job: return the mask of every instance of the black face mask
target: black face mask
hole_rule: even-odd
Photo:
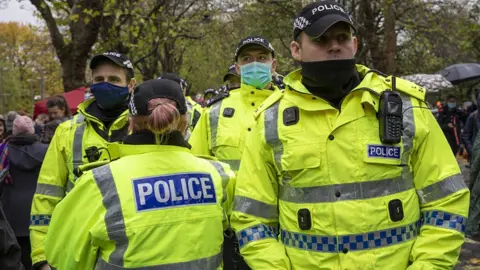
[[[302,70],[302,82],[313,95],[326,99],[328,101],[335,101],[344,97],[359,83],[359,77],[355,65],[355,59],[347,59],[345,60],[333,60],[310,62],[301,62]]]

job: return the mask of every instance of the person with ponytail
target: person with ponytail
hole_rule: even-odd
[[[135,88],[129,99],[129,134],[117,148],[120,158],[106,165],[83,172],[74,189],[55,207],[45,244],[48,263],[58,269],[128,269],[132,268],[171,269],[222,269],[223,232],[229,227],[224,206],[233,196],[225,191],[228,182],[234,180],[235,175],[227,164],[194,156],[190,151],[190,145],[185,141],[184,136],[188,128],[187,106],[179,84],[168,79],[148,80]]]

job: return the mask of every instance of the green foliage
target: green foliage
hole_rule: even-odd
[[[278,64],[277,72],[285,75],[299,66],[292,60],[289,48],[292,37],[292,26],[294,18],[304,5],[312,1],[299,0],[289,1],[265,0],[252,1],[230,0],[219,1],[215,0],[103,0],[103,9],[90,7],[95,1],[75,1],[82,8],[75,13],[65,0],[47,2],[62,33],[62,37],[66,44],[72,43],[74,37],[80,37],[86,26],[96,21],[95,27],[99,30],[99,39],[93,47],[93,53],[113,50],[126,53],[134,64],[137,81],[155,78],[166,72],[176,72],[189,81],[194,92],[220,86],[227,69],[234,61],[234,51],[238,42],[247,35],[262,35],[273,44]],[[480,1],[471,0],[344,0],[339,2],[345,5],[357,23],[359,44],[358,62],[374,68],[388,70],[397,75],[420,73],[434,73],[449,65],[461,62],[480,62]],[[76,35],[66,30],[75,25]],[[84,61],[72,57],[71,61]]]
[[[60,70],[60,63],[55,58],[55,52],[46,33],[35,27],[13,22],[7,23],[0,23],[0,59],[2,59],[2,63],[0,63],[0,76],[3,75],[3,89],[0,81],[0,89],[5,95],[6,110],[21,110],[28,113],[32,112],[34,102],[33,97],[40,94],[43,88],[45,96],[61,92],[62,90]]]

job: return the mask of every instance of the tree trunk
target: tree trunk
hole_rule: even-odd
[[[75,18],[70,20],[68,27],[71,37],[71,41],[66,43],[49,6],[45,0],[30,0],[45,21],[51,37],[54,48],[62,66],[62,75],[64,91],[66,92],[71,91],[85,84],[85,78],[86,66],[91,50],[97,39],[101,26],[101,22],[103,14],[104,0],[86,0],[68,1],[69,8],[71,9],[71,16]],[[89,15],[85,11],[101,12],[94,16]]]
[[[384,67],[383,73],[384,72],[387,74],[395,74],[396,70],[396,47],[397,39],[395,27],[395,14],[393,5],[392,0],[385,0],[383,5],[384,9],[384,49],[383,49],[385,57],[383,65]]]
[[[361,0],[359,4],[359,12],[361,20],[361,25],[362,25],[359,29],[359,34],[364,38],[366,43],[368,47],[368,53],[371,59],[373,68],[383,72],[384,71],[384,67],[383,63],[384,57],[382,54],[382,49],[379,43],[380,43],[376,34],[377,30],[375,22],[376,22],[376,18],[374,8],[372,7],[375,3],[370,0]]]
[[[72,57],[68,57],[61,61],[62,75],[64,90],[66,92],[68,92],[84,85],[85,83],[85,73],[87,66],[87,59],[84,59],[83,61],[75,59]]]
[[[174,50],[174,46],[173,42],[169,41],[166,41],[163,46],[164,48],[163,53],[163,57],[164,61],[162,63],[162,69],[164,73],[168,73],[175,72],[175,68]]]

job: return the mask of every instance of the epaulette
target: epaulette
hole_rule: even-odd
[[[366,73],[374,73],[379,76],[379,79],[383,81],[386,86],[390,89],[394,91],[398,91],[414,97],[422,101],[425,101],[426,89],[407,80],[394,76],[389,76],[379,71],[371,69]],[[380,94],[384,90],[380,90],[382,91],[375,91]]]
[[[226,98],[230,95],[229,92],[222,92],[217,95],[213,97],[207,101],[206,107],[210,107],[217,102]]]
[[[89,163],[82,165],[79,166],[76,172],[73,173],[78,177],[82,176],[84,172],[90,171],[91,170],[105,165],[110,163],[112,161],[108,160],[100,160],[102,161],[98,161]]]
[[[257,119],[260,114],[267,109],[277,102],[283,97],[284,93],[284,91],[282,90],[277,90],[279,91],[275,91],[260,105],[254,112],[254,118]]]
[[[217,91],[220,93],[223,93],[221,92],[225,93],[229,91],[228,87],[225,85],[221,86]]]
[[[406,94],[414,97],[422,101],[425,101],[426,89],[414,83],[404,79],[392,76],[387,76],[384,80],[387,85],[390,85],[392,90],[394,90],[402,92]]]
[[[375,69],[369,69],[367,73],[365,75],[369,73],[375,73],[380,76],[383,77],[388,77],[388,75],[386,75],[386,74],[379,71]]]
[[[280,89],[285,89],[285,85],[283,81],[283,77],[281,76],[272,76],[272,80],[273,84],[279,88]]]

